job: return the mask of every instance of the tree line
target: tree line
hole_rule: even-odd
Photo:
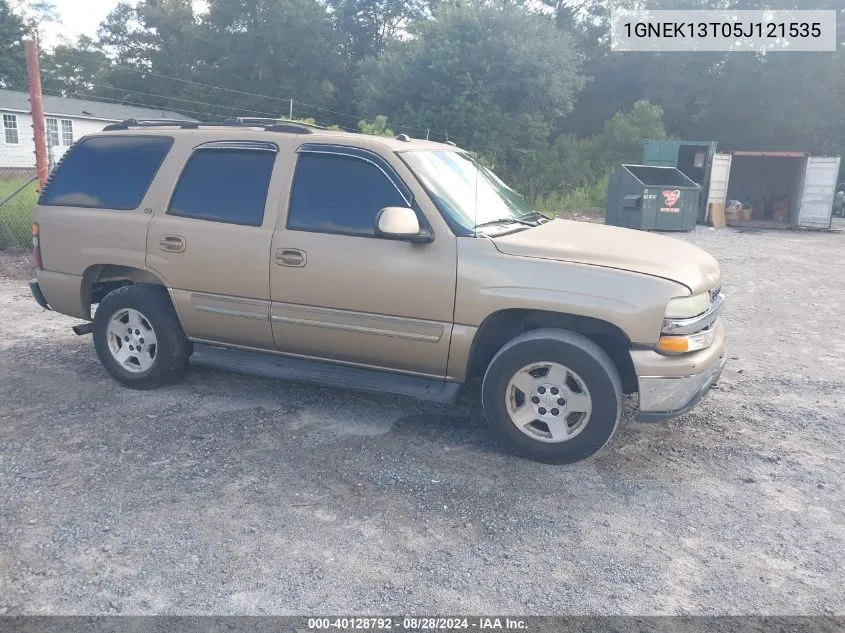
[[[204,120],[243,117],[287,117],[292,99],[294,116],[344,128],[382,130],[454,142],[475,152],[532,200],[552,198],[599,183],[616,161],[639,161],[643,139],[668,135],[703,141],[717,140],[724,149],[787,149],[837,155],[845,153],[845,52],[832,53],[615,53],[610,50],[607,26],[613,6],[648,6],[647,1],[611,0],[207,0],[204,12],[195,12],[193,0],[140,0],[118,4],[102,23],[96,36],[65,41],[42,53],[42,82],[46,93],[167,108]],[[0,87],[26,89],[22,42],[54,17],[48,2],[38,2],[25,11],[13,0],[0,0]],[[801,9],[803,0],[678,0],[672,8]],[[817,0],[813,8],[835,9],[845,23],[845,0]]]

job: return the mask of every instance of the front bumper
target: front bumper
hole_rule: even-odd
[[[34,298],[39,306],[46,310],[50,310],[50,308],[36,278],[29,281],[29,286]]]
[[[658,422],[678,416],[695,408],[713,384],[717,382],[724,368],[727,357],[723,354],[717,363],[701,374],[678,377],[648,377],[639,379],[640,409],[635,419],[645,422]]]
[[[639,384],[639,410],[636,417],[638,421],[653,422],[665,420],[685,413],[696,407],[712,385],[716,383],[724,368],[726,361],[724,326],[719,318],[714,325],[716,331],[714,343],[707,349],[687,354],[675,356],[664,356],[653,351],[641,350],[632,352],[632,357]]]

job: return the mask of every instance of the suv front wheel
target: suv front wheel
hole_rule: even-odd
[[[98,306],[95,314],[93,336],[96,350],[102,364],[111,375],[120,382],[134,389],[149,389],[179,381],[185,373],[191,346],[184,334],[167,292],[163,287],[140,284],[122,286],[108,294]]]
[[[612,360],[597,344],[582,335],[565,330],[540,329],[522,333],[502,347],[489,364],[482,386],[482,400],[488,423],[497,438],[517,454],[536,460],[552,463],[571,463],[592,456],[609,441],[618,426],[623,410],[621,381]]]

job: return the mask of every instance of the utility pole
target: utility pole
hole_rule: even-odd
[[[293,121],[293,99],[290,99],[289,108],[289,120]]]
[[[39,182],[39,190],[43,190],[49,175],[49,171],[45,131],[45,123],[39,61],[38,45],[36,41],[31,39],[25,41],[25,48],[28,83],[30,97],[32,124],[35,148],[36,168],[37,177]]]

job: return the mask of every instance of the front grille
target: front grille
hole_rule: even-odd
[[[711,306],[715,302],[717,295],[721,294],[722,288],[721,283],[709,291],[710,300]]]

